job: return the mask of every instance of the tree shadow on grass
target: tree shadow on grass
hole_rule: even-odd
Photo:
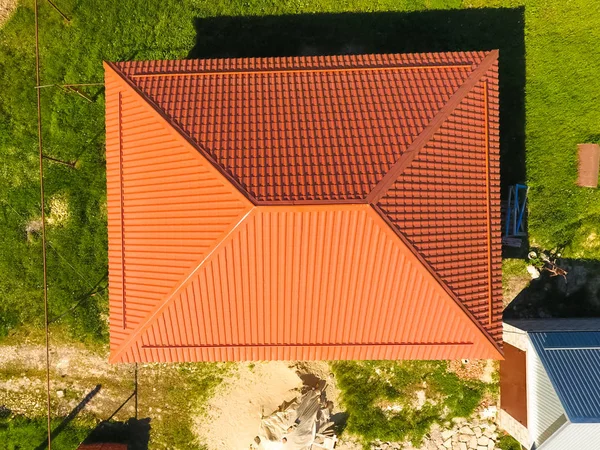
[[[187,58],[291,56],[339,54],[464,51],[499,49],[501,157],[502,195],[507,196],[508,186],[525,180],[525,105],[524,101],[525,81],[524,8],[479,9],[398,13],[363,13],[317,14],[252,17],[225,17],[199,18],[195,20],[196,43]]]

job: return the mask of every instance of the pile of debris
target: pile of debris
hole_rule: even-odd
[[[304,393],[289,402],[285,402],[275,411],[261,420],[259,433],[254,439],[254,443],[250,444],[250,449],[267,450],[312,450],[333,449],[337,440],[335,435],[334,424],[331,420],[333,408],[333,402],[327,400],[325,392],[326,382],[320,379],[314,387],[306,387]]]

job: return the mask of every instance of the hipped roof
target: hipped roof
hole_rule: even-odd
[[[501,357],[501,275],[497,51],[420,54],[129,62],[106,63],[107,179],[108,185],[111,361],[189,361],[259,359],[440,359]]]

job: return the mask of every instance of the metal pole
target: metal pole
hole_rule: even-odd
[[[71,92],[75,93],[86,100],[91,103],[93,103],[93,100],[84,94],[76,88],[74,87],[69,86],[65,87],[61,87],[67,92]]]
[[[50,5],[62,16],[65,21],[70,22],[70,19],[54,4],[51,0],[47,0]]]
[[[43,163],[42,127],[41,112],[41,91],[37,88],[37,127],[38,137],[39,171],[41,207],[42,235],[43,282],[44,313],[45,319],[46,362],[46,378],[47,400],[47,430],[48,450],[51,450],[51,423],[50,416],[51,412],[50,391],[50,365],[49,342],[49,335],[47,277],[46,244],[45,215],[44,188]],[[38,0],[34,0],[35,32],[35,53],[36,75],[36,86],[40,86],[40,66],[39,43]]]
[[[136,421],[138,418],[138,365],[139,364],[135,363],[134,370],[134,379],[135,387],[134,385],[135,399],[135,415]]]
[[[76,162],[66,162],[49,156],[45,155],[43,157],[48,160],[60,164],[67,166],[71,168],[75,168]]]

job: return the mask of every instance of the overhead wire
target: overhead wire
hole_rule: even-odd
[[[106,274],[95,286],[77,270],[46,238],[45,192],[44,191],[44,163],[42,125],[41,88],[52,87],[67,88],[72,90],[89,101],[87,97],[74,88],[81,86],[103,86],[105,83],[88,83],[54,84],[41,85],[40,66],[39,21],[39,9],[38,0],[34,0],[35,59],[36,84],[37,122],[39,169],[41,225],[42,251],[43,275],[43,290],[45,333],[46,373],[47,436],[47,449],[51,450],[52,446],[50,378],[50,337],[49,326],[51,322],[49,318],[48,294],[47,257],[47,246],[51,247],[58,256],[85,282],[89,285],[91,289],[88,294],[94,295],[103,293],[106,287],[100,287],[101,282],[106,279]],[[138,418],[138,367],[136,362],[134,366],[134,391],[132,395],[135,399],[135,417]],[[54,321],[71,312],[85,300],[86,295],[72,307],[64,313],[54,319]],[[50,0],[46,1],[69,23],[70,19]],[[4,203],[18,215],[25,217],[9,203]]]
[[[40,197],[41,201],[41,223],[43,272],[43,293],[44,307],[45,329],[46,365],[47,423],[47,432],[48,450],[51,450],[51,411],[50,388],[50,362],[49,339],[49,323],[47,273],[46,244],[45,213],[44,188],[44,179],[43,164],[44,160],[43,153],[42,127],[41,106],[41,93],[40,89],[36,89],[37,109],[37,122],[38,142],[39,164]],[[36,86],[40,86],[40,67],[39,34],[38,0],[34,0],[35,41],[35,60]]]

